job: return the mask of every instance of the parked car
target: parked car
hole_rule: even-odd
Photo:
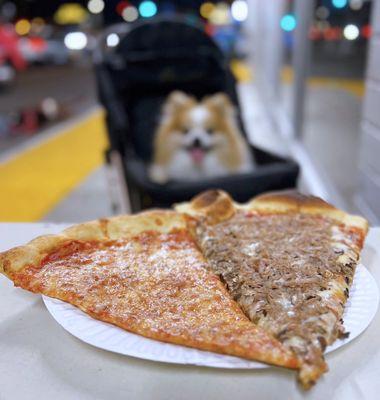
[[[57,39],[45,39],[41,37],[35,36],[27,37],[20,39],[19,44],[20,51],[29,64],[45,64],[62,65],[68,63],[70,58],[69,53],[67,49],[64,45],[62,41]]]

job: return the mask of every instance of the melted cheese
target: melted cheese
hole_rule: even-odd
[[[190,236],[184,230],[167,234],[146,232],[127,241],[123,240],[100,242],[72,242],[46,257],[41,265],[28,267],[14,276],[15,283],[26,289],[66,301],[80,308],[95,318],[112,323],[127,330],[149,337],[172,343],[178,343],[193,347],[225,353],[282,365],[296,367],[297,360],[274,339],[253,325],[230,297],[221,282],[207,270],[204,260]]]

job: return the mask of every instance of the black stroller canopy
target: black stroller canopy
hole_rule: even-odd
[[[181,90],[198,98],[218,92],[225,92],[238,107],[234,82],[226,58],[215,42],[199,27],[180,19],[158,18],[158,19],[136,24],[122,36],[119,45],[113,50],[105,52],[103,62],[97,66],[101,100],[112,115],[117,108],[122,111],[109,121],[109,125],[124,118],[121,114],[125,114],[129,129],[119,128],[125,132],[126,146],[132,147],[139,157],[146,161],[151,160],[153,138],[163,103],[172,90]]]
[[[107,153],[107,162],[113,163],[114,155],[121,161],[115,165],[120,169],[121,164],[123,177],[127,185],[128,196],[133,211],[152,206],[167,207],[176,202],[187,200],[201,191],[212,188],[219,188],[227,191],[238,201],[246,201],[253,196],[264,191],[295,187],[299,166],[291,160],[282,158],[251,145],[249,147],[256,162],[256,168],[251,172],[201,180],[194,182],[169,181],[165,186],[150,181],[147,171],[147,167],[152,158],[154,136],[164,101],[172,90],[180,90],[199,98],[219,92],[227,94],[235,106],[242,133],[246,135],[242,120],[235,80],[229,67],[229,61],[213,40],[206,34],[202,28],[189,23],[185,17],[161,17],[130,25],[126,24],[109,27],[103,38],[105,43],[108,34],[117,32],[120,37],[120,43],[115,48],[99,47],[95,67],[100,101],[106,109],[106,121],[110,144],[110,148]]]
[[[123,78],[117,82],[122,84],[123,89],[136,87],[152,91],[156,90],[168,92],[175,89],[180,89],[191,92],[200,96],[221,89],[225,75],[225,57],[214,41],[199,28],[182,22],[165,19],[160,19],[149,23],[142,23],[134,28],[122,38],[115,51],[114,57],[110,56],[111,65],[115,72],[123,72]]]
[[[192,26],[177,22],[160,20],[152,24],[145,24],[136,28],[123,38],[116,52],[125,62],[125,72],[128,86],[140,85],[155,86],[161,90],[169,90],[178,89],[179,84],[183,90],[205,92],[206,88],[201,89],[195,85],[205,85],[209,88],[219,89],[220,81],[224,76],[225,60],[220,50],[212,40],[199,29]]]

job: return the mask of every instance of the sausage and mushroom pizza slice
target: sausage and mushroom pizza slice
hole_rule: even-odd
[[[252,321],[273,335],[301,359],[299,379],[305,388],[310,387],[327,368],[323,355],[326,346],[332,344],[336,339],[345,335],[342,318],[343,312],[368,227],[364,218],[348,215],[318,198],[285,191],[258,196],[245,205],[236,204],[226,193],[219,191],[209,191],[198,196],[188,203],[178,205],[177,210],[191,216],[189,224],[201,250],[215,274],[219,275],[233,297]]]
[[[221,282],[206,266],[206,262],[186,228],[186,222],[183,216],[172,211],[151,211],[132,216],[124,216],[77,225],[64,231],[61,235],[44,236],[36,239],[24,246],[12,249],[0,255],[0,271],[21,288],[65,301],[79,308],[94,318],[111,323],[128,331],[165,342],[242,357],[291,368],[298,368],[298,361],[293,354],[269,334],[251,322],[232,299]]]

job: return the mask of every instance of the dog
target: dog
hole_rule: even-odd
[[[163,185],[170,180],[189,181],[195,181],[207,178],[218,177],[235,173],[242,173],[251,171],[254,167],[254,162],[243,136],[238,127],[235,109],[227,95],[223,93],[218,93],[207,97],[199,102],[193,97],[179,91],[174,91],[169,96],[164,104],[161,119],[155,134],[153,162],[149,169],[150,180]]]

